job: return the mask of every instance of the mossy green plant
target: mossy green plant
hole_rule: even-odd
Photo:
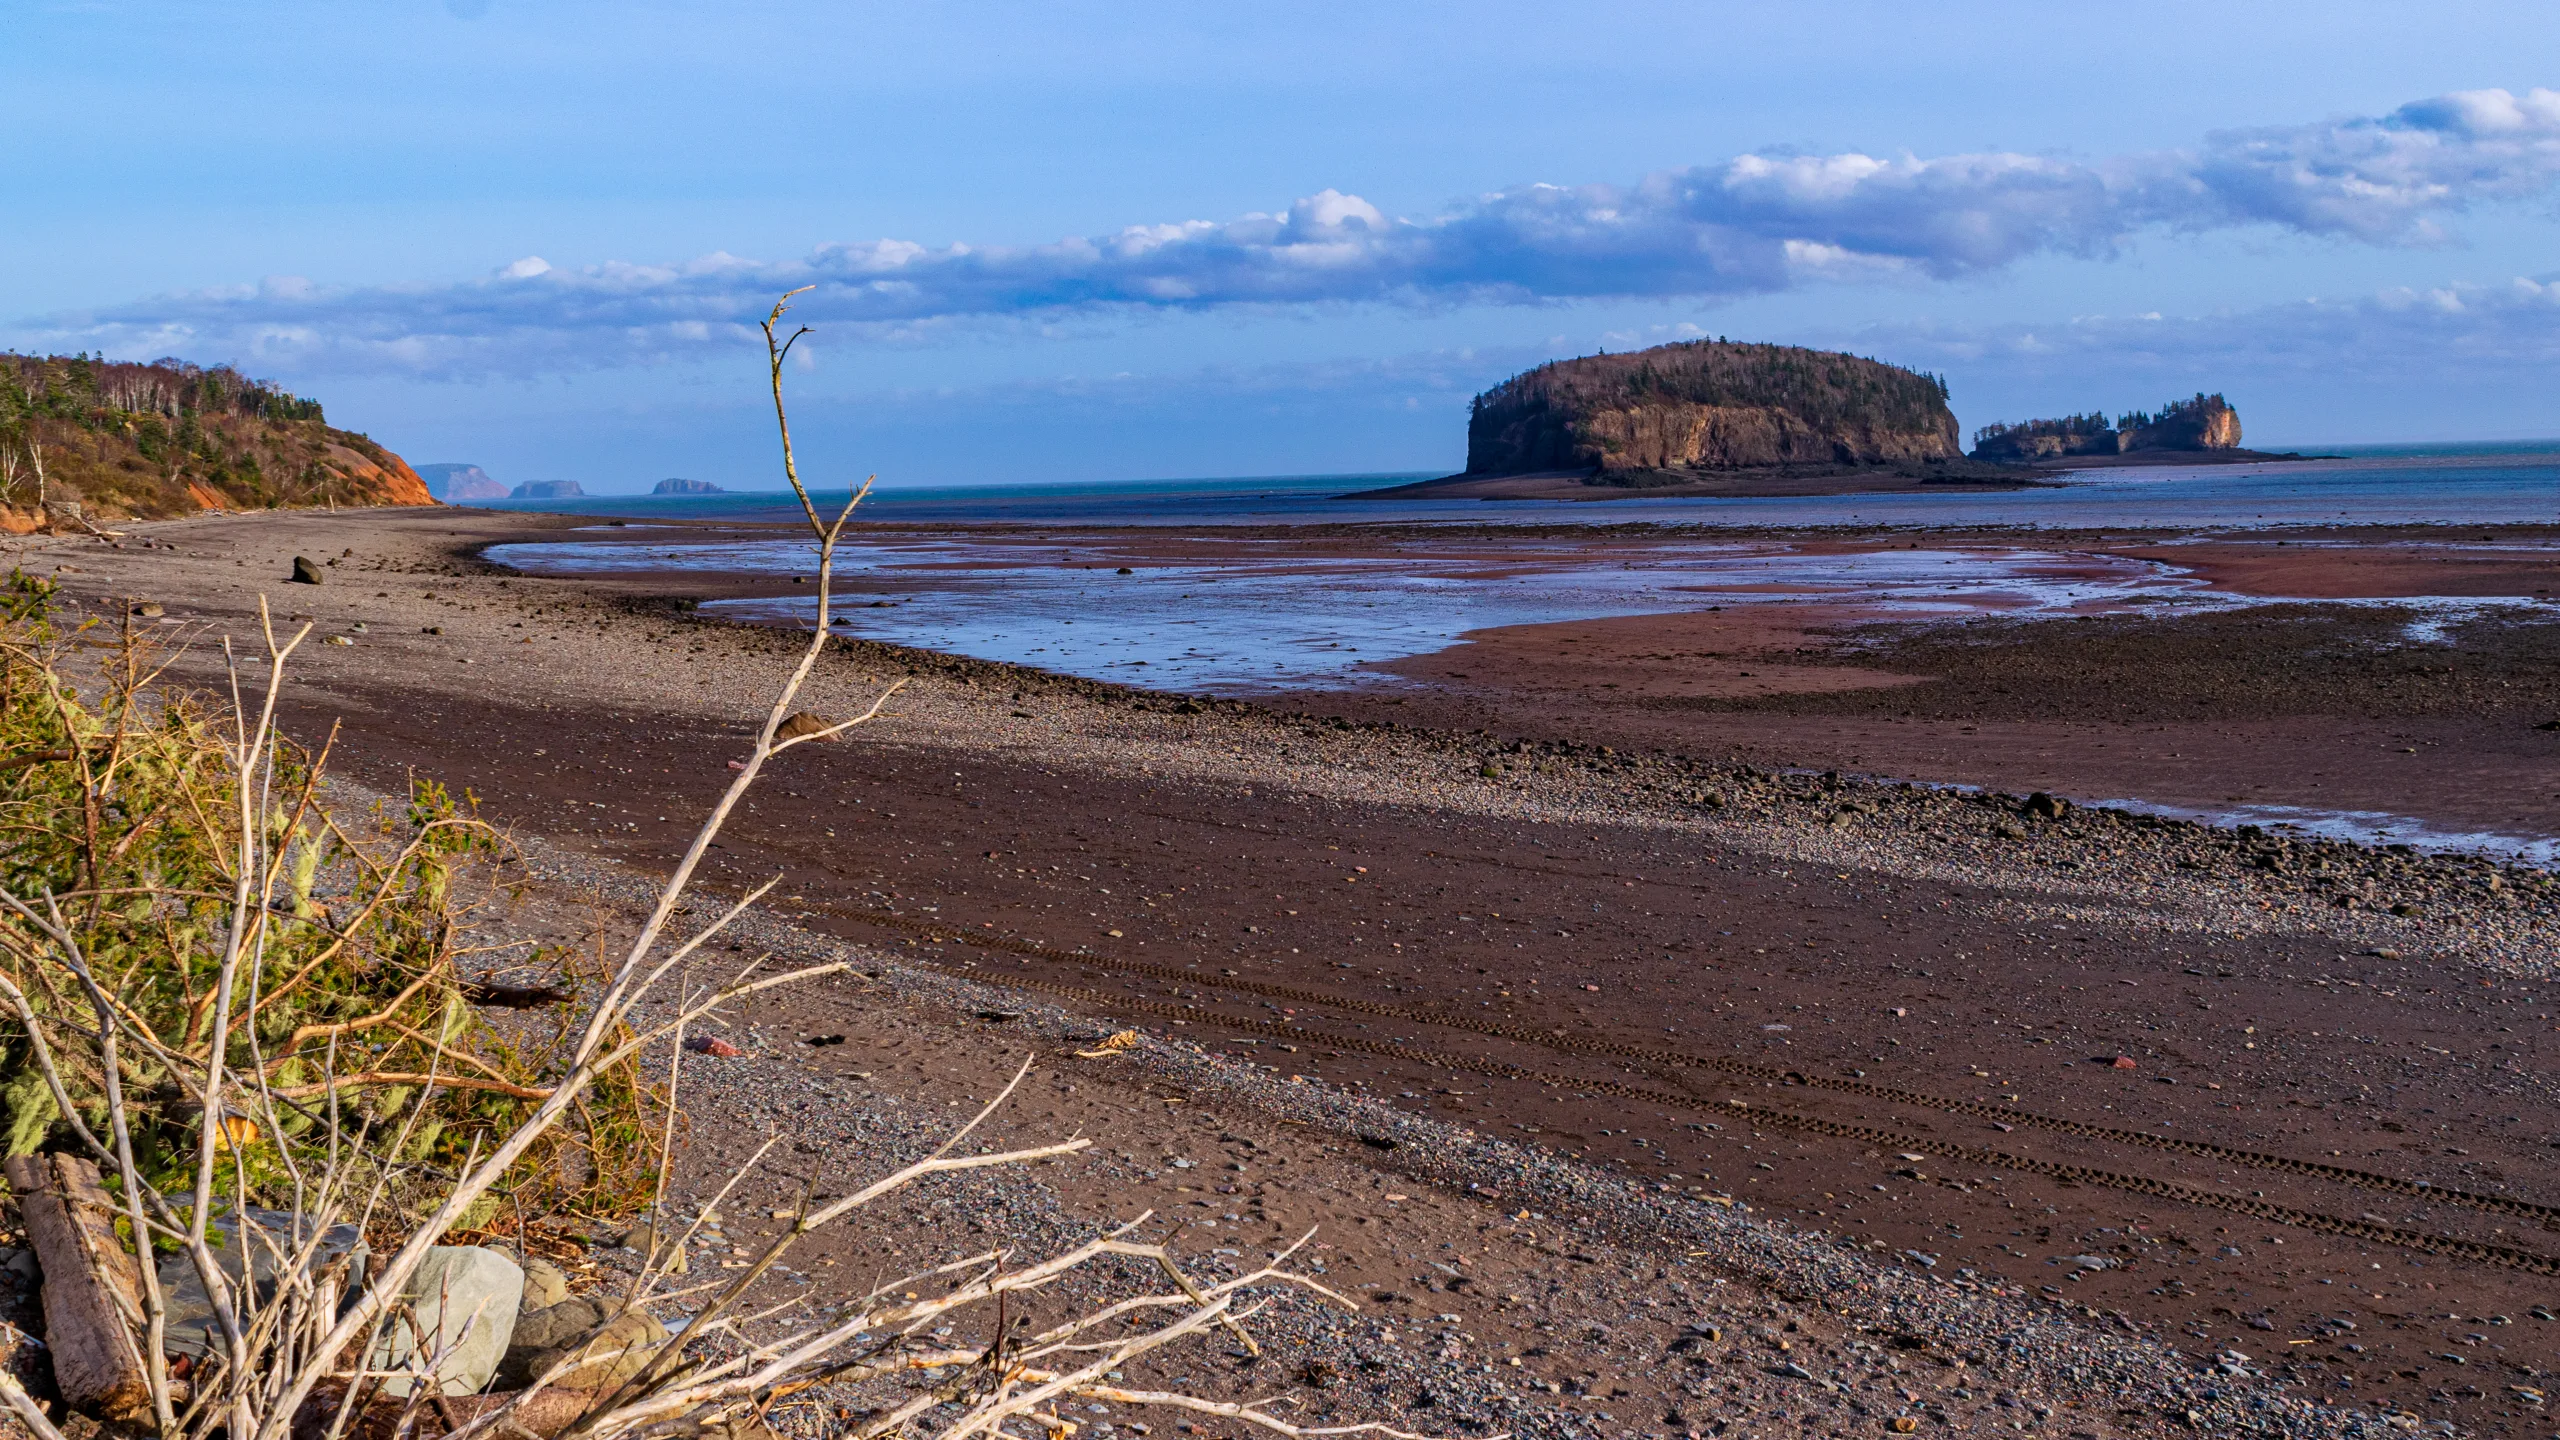
[[[328,800],[324,753],[280,741],[249,774],[260,803],[240,805],[239,720],[228,701],[162,684],[156,656],[140,632],[99,622],[64,629],[47,581],[14,571],[0,588],[0,889],[28,912],[0,911],[0,970],[51,1037],[67,1095],[95,1129],[105,1117],[105,1082],[95,1046],[70,1043],[95,1031],[81,966],[98,981],[139,1041],[118,1053],[140,1171],[172,1189],[194,1162],[203,1106],[181,1082],[224,1029],[225,1067],[277,1099],[278,1133],[226,1119],[225,1146],[252,1204],[291,1181],[299,1147],[318,1151],[367,1127],[399,1126],[398,1163],[419,1168],[421,1186],[521,1120],[546,1091],[565,1025],[535,1019],[499,1029],[469,1002],[459,962],[465,894],[505,846],[471,801],[420,778],[400,805],[344,814]],[[616,1076],[586,1096],[582,1120],[526,1159],[512,1194],[518,1213],[618,1214],[646,1200],[655,1166],[656,1092],[635,1074]],[[38,1067],[24,1021],[0,1017],[0,1148],[13,1155],[64,1144],[66,1119]],[[232,928],[245,919],[254,964],[227,1002],[216,992]],[[238,875],[241,855],[263,856],[264,874]],[[243,814],[259,816],[252,845],[238,833]]]

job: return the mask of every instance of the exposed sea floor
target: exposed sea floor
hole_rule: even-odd
[[[1168,564],[1086,539],[1064,546],[928,536],[855,540],[840,553],[834,623],[848,635],[1177,693],[1260,694],[1411,687],[1428,683],[1374,668],[1377,662],[1442,651],[1476,630],[1623,616],[1746,607],[1817,607],[1870,620],[1940,623],[1976,618],[2183,612],[2292,603],[2214,589],[2178,565],[2124,555],[1997,546],[1882,548],[1661,538],[1596,547],[1558,540],[1436,543],[1392,555],[1316,553],[1285,542],[1236,540],[1219,563]],[[595,539],[504,544],[487,552],[493,561],[531,573],[789,577],[811,573],[815,551],[806,542],[756,538],[731,542],[635,543],[628,528]],[[2544,835],[2448,829],[2405,814],[2292,806],[2174,807],[2135,797],[2085,797],[2089,803],[2377,844],[2560,861],[2560,841]],[[2456,621],[2518,603],[2492,597],[2409,597],[2367,602],[2408,614],[2404,638],[2413,648],[2443,644]],[[808,625],[815,600],[784,595],[712,600],[704,610],[747,621]]]
[[[2022,549],[1911,549],[1830,553],[1781,545],[1664,543],[1590,552],[1569,543],[1505,544],[1479,552],[1314,558],[1245,546],[1231,563],[1134,566],[1128,575],[1082,546],[1068,559],[1026,546],[921,539],[852,543],[839,554],[836,612],[839,628],[865,638],[1167,690],[1221,692],[1415,682],[1361,668],[1372,662],[1437,651],[1482,628],[1754,604],[1850,603],[1880,619],[1932,620],[1995,612],[2015,616],[2093,613],[2129,606],[2229,604],[2174,567],[2135,559]],[[494,547],[491,560],[538,575],[647,571],[791,576],[812,571],[814,551],[806,542],[763,541],[641,549],[630,544],[532,543]],[[748,620],[810,622],[815,600],[787,596],[713,601],[706,609]]]
[[[1865,619],[1919,622],[2204,609],[2285,602],[2216,590],[2177,565],[2123,555],[2013,547],[1856,548],[1662,539],[1591,548],[1564,541],[1450,543],[1385,555],[1311,555],[1284,544],[1235,541],[1218,563],[1166,564],[1090,542],[1036,545],[926,536],[848,541],[838,552],[833,623],[859,637],[1163,690],[1223,693],[1419,683],[1369,668],[1379,662],[1442,650],[1479,629],[1749,605],[1806,604],[1855,607]],[[654,573],[786,578],[814,574],[815,550],[807,541],[745,538],[732,542],[637,545],[619,528],[614,542],[529,542],[492,547],[488,559],[533,574]],[[2450,624],[2515,602],[2499,598],[2419,596],[2372,602],[2410,611],[2409,643],[2442,644]],[[809,624],[815,599],[789,595],[715,600],[704,608],[742,620]]]

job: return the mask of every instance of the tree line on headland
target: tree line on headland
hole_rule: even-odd
[[[167,517],[211,509],[232,510],[332,504],[431,503],[425,487],[403,460],[365,436],[328,427],[320,403],[221,365],[206,367],[171,358],[133,364],[91,355],[40,355],[0,352],[0,528],[25,531],[70,517]]]

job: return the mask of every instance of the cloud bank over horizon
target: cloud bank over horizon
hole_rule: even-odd
[[[2213,133],[2193,147],[2088,161],[1996,151],[1938,157],[1756,153],[1616,184],[1517,186],[1427,219],[1391,218],[1361,197],[1327,189],[1275,213],[1141,226],[1034,246],[929,246],[890,240],[824,245],[797,260],[759,261],[718,253],[682,263],[554,267],[531,257],[470,281],[334,287],[287,279],[47,317],[12,327],[28,342],[139,357],[177,352],[297,375],[366,374],[442,379],[558,374],[680,360],[746,344],[777,292],[806,285],[795,318],[883,336],[929,336],[959,325],[1243,307],[1520,304],[1634,298],[1736,299],[1836,281],[1943,282],[1987,275],[2039,255],[2106,258],[2140,235],[2256,228],[2368,246],[2446,244],[2445,218],[2475,205],[2544,196],[2560,181],[2560,90],[2455,92],[2377,116]],[[2542,298],[2427,292],[2549,322],[2549,287],[2520,280]],[[2372,321],[2381,300],[2329,308]]]
[[[1801,333],[1795,340],[1957,375],[1953,405],[1964,427],[2094,409],[2112,413],[2209,388],[2229,391],[2257,439],[2278,447],[2454,440],[2465,430],[2517,439],[2551,437],[2550,426],[2529,434],[2497,415],[2541,410],[2533,401],[2560,354],[2560,275],[2495,284],[2393,289],[2217,313],[2087,315],[2041,324],[1887,323]],[[1557,357],[1546,343],[1512,342],[1291,361],[1244,361],[1099,374],[1012,378],[965,386],[877,384],[810,398],[797,411],[811,433],[860,449],[863,464],[906,486],[1043,478],[1097,480],[1185,475],[1450,471],[1462,464],[1468,399],[1506,377]],[[696,428],[748,436],[759,416],[700,404],[617,418],[649,453],[699,451],[685,463],[740,490],[776,487],[753,443],[701,443]],[[1592,336],[1612,350],[1701,337],[1701,325],[1680,321]],[[1231,442],[1238,426],[1255,435],[1246,461]],[[643,473],[601,468],[604,486]],[[539,423],[560,423],[547,401]]]

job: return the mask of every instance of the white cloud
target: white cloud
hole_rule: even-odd
[[[2002,374],[2118,375],[2150,385],[2158,375],[2185,377],[2176,383],[2213,387],[2261,384],[2298,388],[2305,380],[2446,384],[2464,377],[2510,380],[2560,368],[2560,274],[2495,284],[2394,288],[2359,297],[2315,299],[2241,311],[2180,317],[2145,312],[2120,316],[2085,316],[2058,323],[1987,327],[1908,325],[1872,327],[1833,341],[1921,368],[1959,365],[1974,382]]]
[[[1524,185],[1439,217],[1393,219],[1359,197],[1327,189],[1276,213],[1145,225],[1042,245],[929,247],[895,240],[827,244],[794,261],[755,261],[720,252],[683,263],[554,267],[533,256],[464,282],[327,288],[294,281],[166,297],[25,326],[35,343],[127,353],[182,353],[297,373],[383,371],[459,375],[542,372],[646,363],[753,341],[753,322],[780,290],[809,284],[799,318],[909,337],[984,318],[1326,303],[1515,303],[1607,297],[1733,297],[1834,280],[1966,278],[2042,253],[2105,256],[2139,233],[2257,226],[2383,245],[2439,242],[2445,216],[2474,204],[2541,194],[2560,179],[2560,91],[2467,91],[2413,103],[2385,116],[2211,134],[2195,148],[2092,161],[1997,152],[1940,157],[1755,154],[1615,185]]]

